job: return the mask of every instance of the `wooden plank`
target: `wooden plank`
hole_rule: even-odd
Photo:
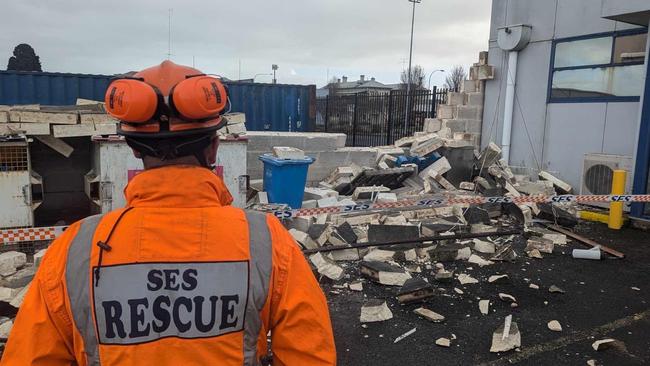
[[[47,136],[35,136],[36,139],[40,141],[44,144],[66,157],[70,156],[75,149],[69,145],[62,140],[49,135]]]
[[[60,124],[73,125],[78,123],[78,113],[74,112],[50,112],[36,111],[18,110],[12,109],[9,113],[9,118],[11,122],[30,123],[43,123]]]
[[[598,243],[592,240],[579,235],[560,227],[556,225],[550,225],[546,224],[545,226],[550,229],[557,232],[564,234],[569,237],[570,237],[587,245],[593,247],[600,247],[601,250],[622,260],[625,256],[625,254],[616,250]]]
[[[74,125],[52,125],[53,136],[57,138],[66,137],[92,136],[95,132],[95,126],[92,124],[78,124]]]

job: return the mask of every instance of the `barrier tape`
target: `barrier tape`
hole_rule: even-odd
[[[404,200],[395,202],[373,203],[364,203],[352,205],[290,210],[278,210],[270,212],[280,219],[287,219],[295,217],[310,216],[329,213],[352,213],[385,209],[412,207],[417,208],[440,207],[461,204],[478,205],[488,203],[512,203],[516,204],[535,203],[566,203],[570,202],[583,203],[606,202],[621,202],[625,203],[640,202],[650,203],[650,195],[567,195],[551,196],[539,195],[532,196],[508,197],[504,196],[488,197],[464,197],[452,198],[438,197],[416,200]],[[68,226],[53,226],[49,227],[25,228],[0,230],[0,244],[14,244],[22,242],[41,241],[48,241],[56,239]]]
[[[621,202],[625,203],[640,202],[650,202],[650,195],[561,195],[555,196],[538,195],[534,196],[505,197],[507,196],[484,197],[435,198],[418,200],[404,200],[395,202],[377,203],[367,203],[352,205],[326,207],[290,210],[277,210],[271,212],[277,217],[281,219],[287,219],[295,217],[310,216],[330,213],[348,213],[368,211],[384,209],[408,207],[418,207],[422,208],[431,207],[440,207],[461,204],[478,205],[488,203],[512,203],[516,204],[535,203],[567,203],[571,202],[582,203],[609,202]]]

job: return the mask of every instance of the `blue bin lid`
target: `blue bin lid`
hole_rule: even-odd
[[[267,153],[259,156],[259,158],[262,162],[271,164],[276,166],[291,165],[307,165],[312,164],[315,160],[314,158],[307,156],[303,159],[284,159],[278,158],[272,155]]]

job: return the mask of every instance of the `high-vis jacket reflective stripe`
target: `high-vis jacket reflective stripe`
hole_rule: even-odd
[[[73,317],[76,328],[83,338],[88,366],[100,366],[98,339],[91,306],[91,290],[90,276],[82,275],[92,270],[90,260],[94,234],[103,217],[102,214],[86,218],[81,222],[79,231],[72,241],[68,250],[65,278]],[[245,211],[249,232],[249,275],[248,298],[245,314],[243,344],[244,366],[258,365],[257,342],[262,325],[262,321],[260,313],[264,307],[268,295],[272,268],[272,242],[266,219],[266,214],[252,211]]]

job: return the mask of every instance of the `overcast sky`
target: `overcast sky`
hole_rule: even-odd
[[[411,4],[406,0],[185,0],[136,0],[124,1],[64,0],[4,0],[2,6],[2,25],[0,33],[0,68],[4,69],[14,47],[19,43],[30,43],[39,55],[44,71],[104,74],[111,74],[140,69],[159,63],[167,57],[169,8],[173,8],[172,27],[172,61],[192,66],[193,58],[197,68],[208,73],[217,73],[232,79],[240,78],[251,78],[257,73],[271,73],[271,63],[279,64],[278,82],[324,85],[328,77],[347,75],[350,80],[357,80],[361,73],[385,83],[396,83],[408,60],[411,13]],[[427,73],[440,68],[448,70],[457,63],[467,67],[477,61],[478,52],[487,49],[491,0],[423,0],[416,7],[413,63],[422,65]],[[444,77],[437,72],[432,79],[432,84],[443,84]],[[271,81],[271,76],[261,75],[256,81]]]

